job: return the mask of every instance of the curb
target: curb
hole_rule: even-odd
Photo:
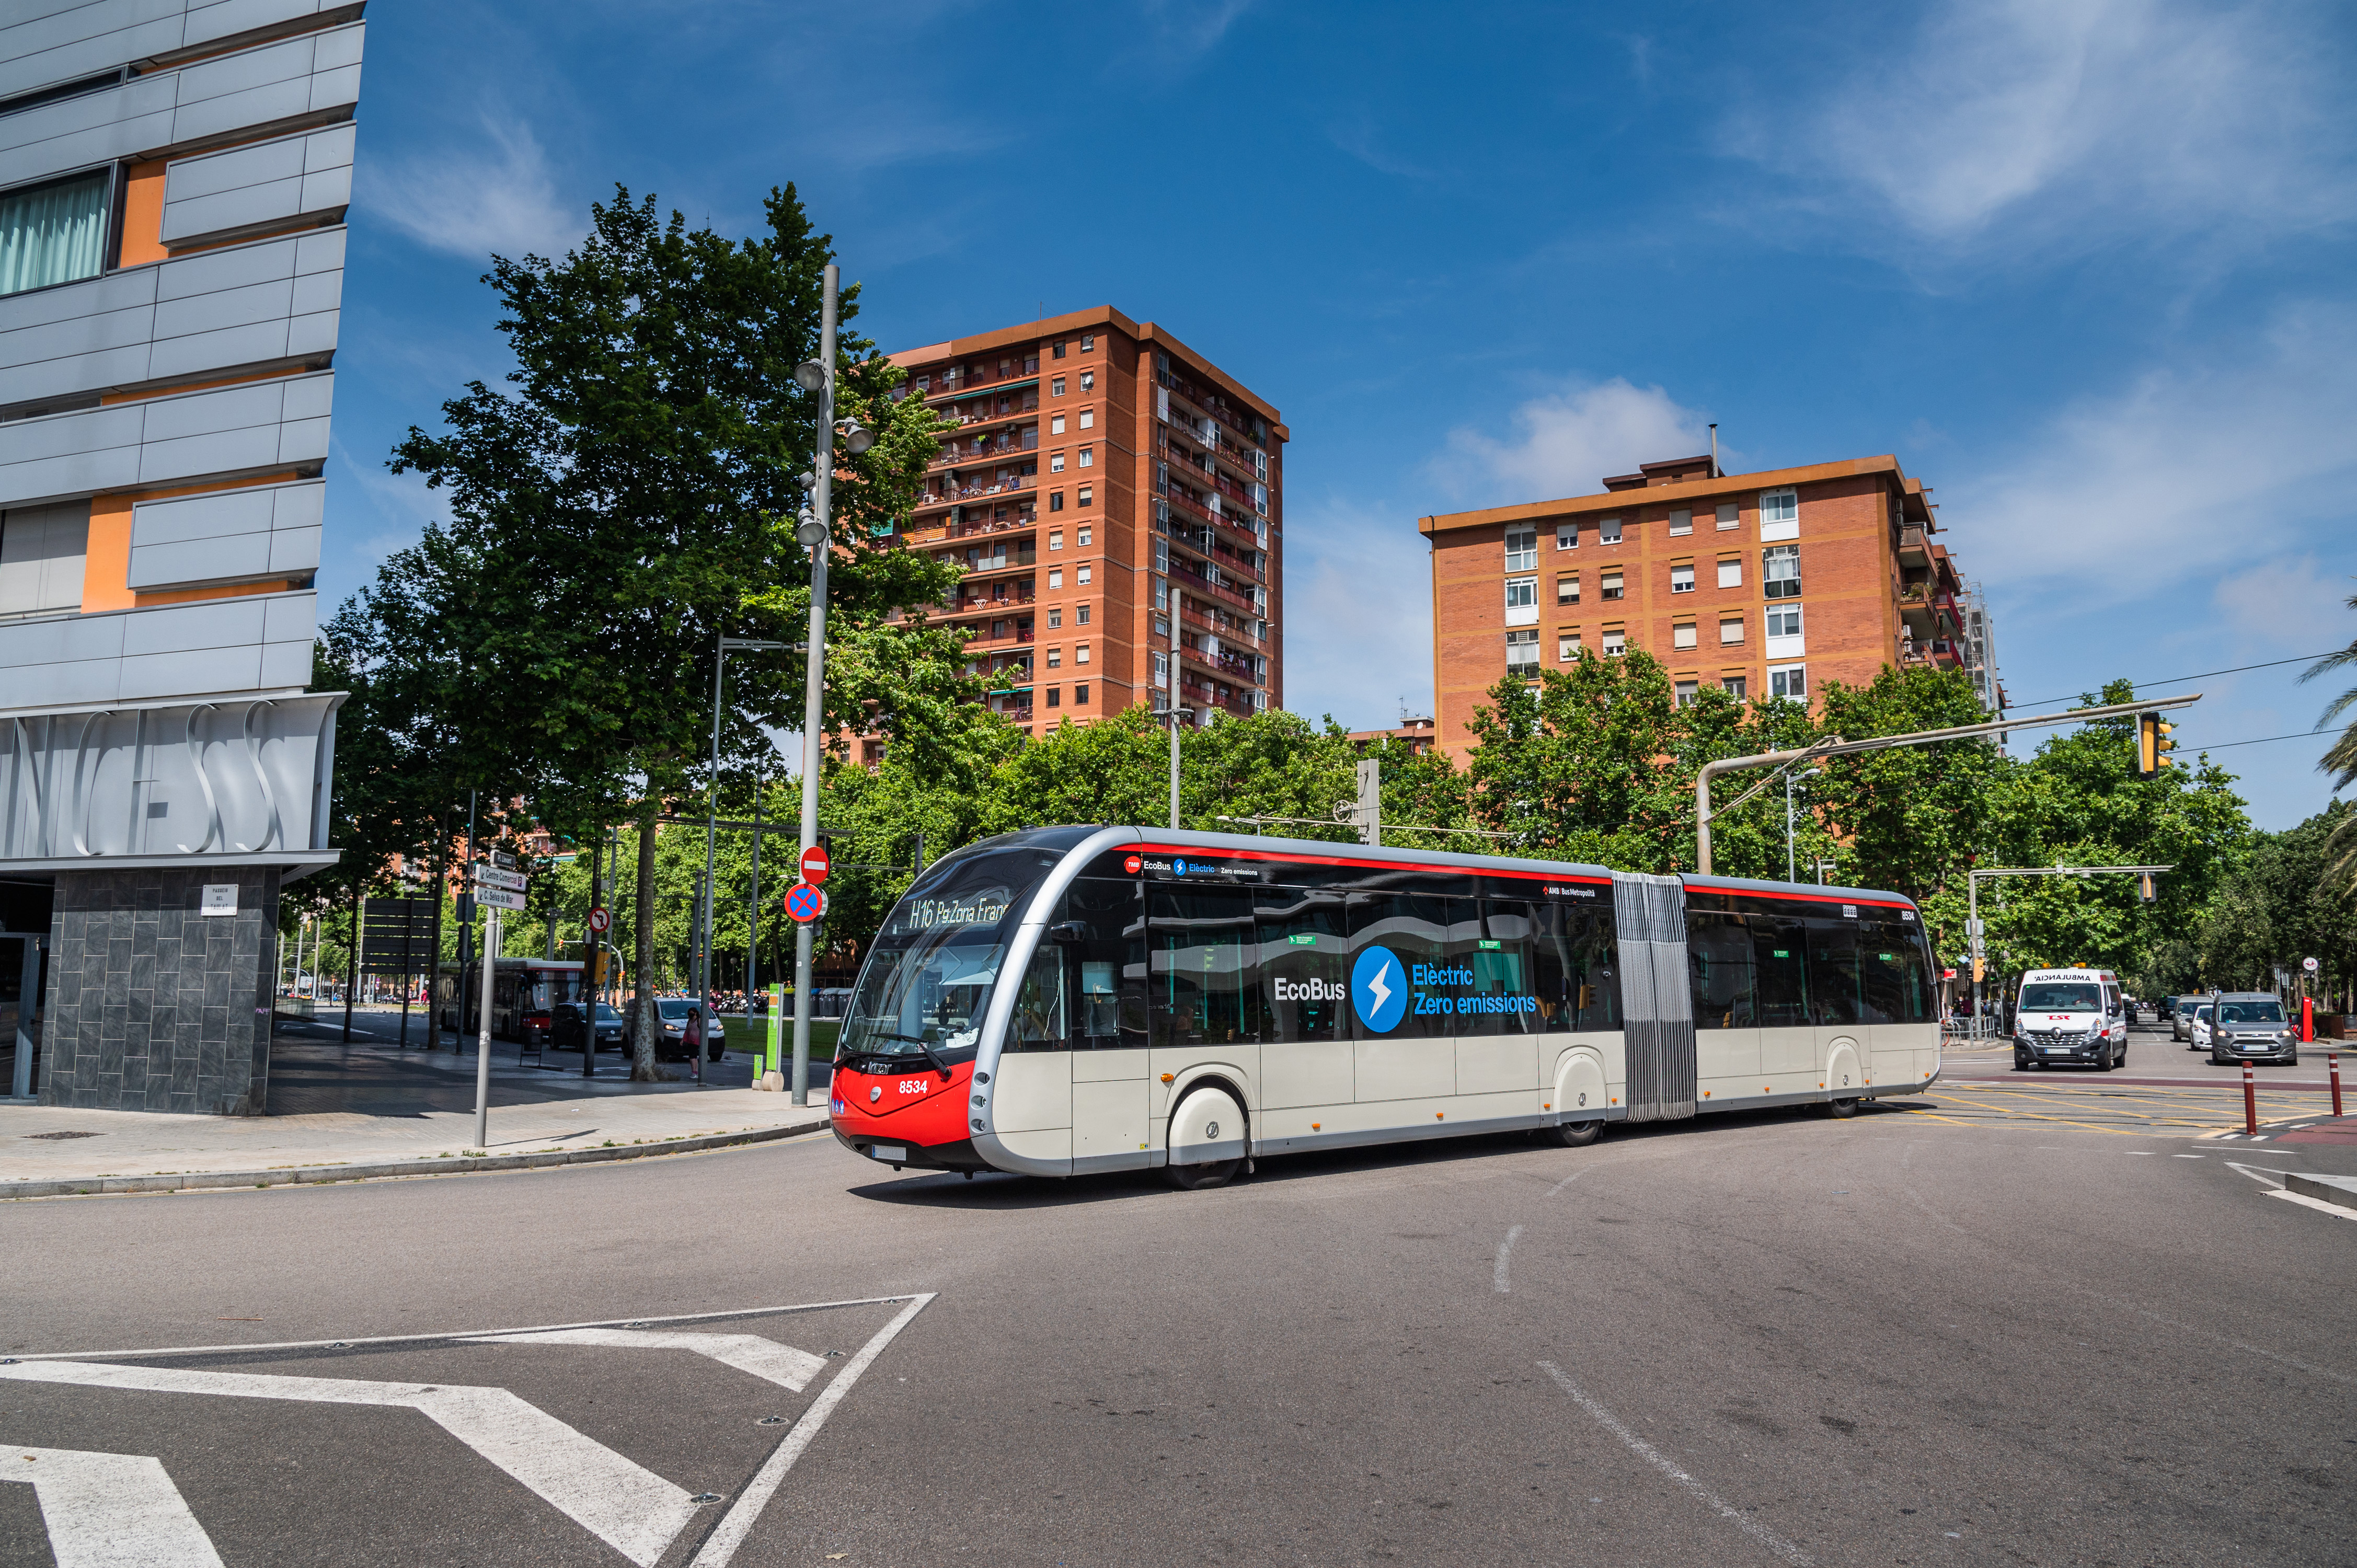
[[[0,1200],[58,1197],[329,1184],[401,1176],[485,1173],[544,1168],[702,1152],[775,1141],[825,1129],[830,1120],[823,1114],[806,1123],[676,1138],[644,1144],[515,1155],[377,1162],[248,1172],[213,1172],[0,1182]]]
[[[2285,1188],[2299,1195],[2346,1208],[2357,1209],[2357,1187],[2347,1177],[2320,1177],[2297,1173],[2285,1172]]]

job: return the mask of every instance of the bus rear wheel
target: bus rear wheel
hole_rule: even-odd
[[[1165,1165],[1164,1171],[1167,1178],[1173,1186],[1184,1190],[1208,1189],[1224,1185],[1233,1177],[1243,1163],[1241,1158],[1189,1165]]]
[[[1826,1113],[1834,1119],[1846,1119],[1857,1115],[1860,1101],[1857,1097],[1833,1099],[1826,1102]]]
[[[1605,1126],[1601,1119],[1575,1122],[1565,1122],[1542,1130],[1542,1137],[1563,1147],[1581,1147],[1596,1143]]]

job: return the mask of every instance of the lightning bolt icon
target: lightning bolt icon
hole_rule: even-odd
[[[1390,967],[1385,962],[1368,980],[1367,988],[1375,1000],[1374,1007],[1372,1011],[1379,1012],[1387,1004],[1391,993],[1391,987],[1384,982]]]

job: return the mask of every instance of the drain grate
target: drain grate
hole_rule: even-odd
[[[25,1135],[28,1141],[61,1141],[93,1137],[103,1135],[94,1132],[73,1130]]]

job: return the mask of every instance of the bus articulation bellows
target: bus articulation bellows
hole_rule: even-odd
[[[1138,828],[1077,826],[1027,831],[978,843],[928,867],[891,911],[866,960],[840,1034],[830,1093],[834,1136],[864,1157],[895,1166],[1052,1176],[1161,1167],[1181,1187],[1216,1186],[1248,1160],[1288,1153],[1523,1128],[1583,1144],[1608,1124],[1813,1102],[1845,1116],[1865,1098],[1921,1090],[1939,1074],[1935,974],[1917,908],[1901,894],[1706,877],[1641,875],[1577,865]]]

